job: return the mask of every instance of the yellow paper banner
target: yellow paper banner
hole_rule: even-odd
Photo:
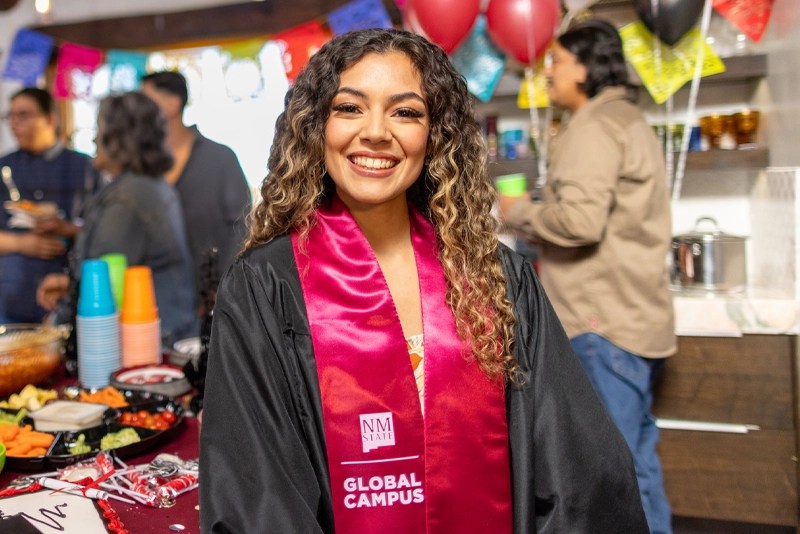
[[[249,40],[240,41],[222,45],[219,48],[229,54],[231,60],[244,59],[255,59],[265,43],[265,39],[247,39]]]
[[[523,77],[518,94],[517,103],[518,108],[523,109],[530,109],[530,99],[532,94],[537,108],[545,108],[549,106],[549,99],[547,93],[547,81],[541,69],[537,70],[532,79],[533,84],[532,93],[529,89],[528,79]]]
[[[635,69],[654,101],[659,104],[663,103],[693,77],[699,45],[704,47],[701,77],[722,73],[726,70],[724,64],[709,45],[704,42],[699,28],[692,29],[672,47],[658,41],[660,49],[661,63],[659,76],[655,59],[654,38],[652,34],[640,20],[620,28],[619,32],[623,42],[624,51],[627,59]]]

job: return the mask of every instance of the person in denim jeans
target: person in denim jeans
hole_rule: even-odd
[[[650,413],[653,400],[653,385],[663,367],[664,359],[644,358],[618,347],[604,337],[594,333],[585,333],[570,339],[571,344],[597,393],[631,449],[643,504],[651,531],[655,533],[670,532],[670,510],[664,489],[663,476],[657,452],[659,432],[655,419]]]
[[[566,111],[560,131],[549,154],[549,173],[539,203],[525,197],[500,196],[500,210],[508,226],[540,245],[539,265],[542,283],[590,380],[628,444],[632,454],[648,525],[652,533],[671,533],[671,512],[665,493],[659,458],[657,454],[658,431],[651,413],[654,380],[665,359],[676,351],[673,310],[666,259],[671,245],[670,201],[661,146],[633,99],[620,38],[614,26],[599,20],[583,21],[556,39],[551,51],[552,63],[546,72],[550,101]]]

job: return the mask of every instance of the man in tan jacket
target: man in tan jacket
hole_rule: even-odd
[[[671,239],[670,205],[661,147],[646,120],[629,98],[629,85],[621,42],[614,26],[597,20],[582,23],[558,38],[552,49],[552,66],[547,73],[550,101],[570,114],[550,153],[549,175],[539,203],[527,197],[500,197],[500,208],[507,225],[540,245],[540,275],[544,286],[580,360],[613,420],[622,432],[633,454],[644,507],[651,532],[671,533],[671,518],[657,452],[658,430],[651,414],[653,381],[665,359],[677,350],[667,260]]]

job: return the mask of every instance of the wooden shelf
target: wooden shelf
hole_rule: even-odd
[[[708,83],[725,82],[735,80],[744,80],[762,78],[767,75],[767,58],[766,54],[755,54],[751,55],[734,56],[722,58],[726,68],[726,72],[711,76],[702,79],[702,82]]]
[[[691,152],[687,153],[686,172],[696,172],[744,170],[762,169],[769,166],[769,149],[762,147],[752,149],[730,150],[713,150],[698,152]],[[524,173],[528,177],[529,186],[533,186],[538,175],[538,160],[534,158],[521,158],[513,160],[499,159],[488,164],[488,174],[493,179],[504,174]],[[677,162],[678,153],[675,153],[675,161]]]
[[[688,152],[686,166],[686,171],[719,171],[734,170],[763,169],[769,165],[769,149],[762,147],[750,149],[730,150],[713,150],[698,152]]]

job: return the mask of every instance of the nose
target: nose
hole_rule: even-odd
[[[362,139],[373,143],[377,143],[389,141],[391,138],[391,132],[385,116],[381,113],[369,113],[364,116],[361,133]]]

